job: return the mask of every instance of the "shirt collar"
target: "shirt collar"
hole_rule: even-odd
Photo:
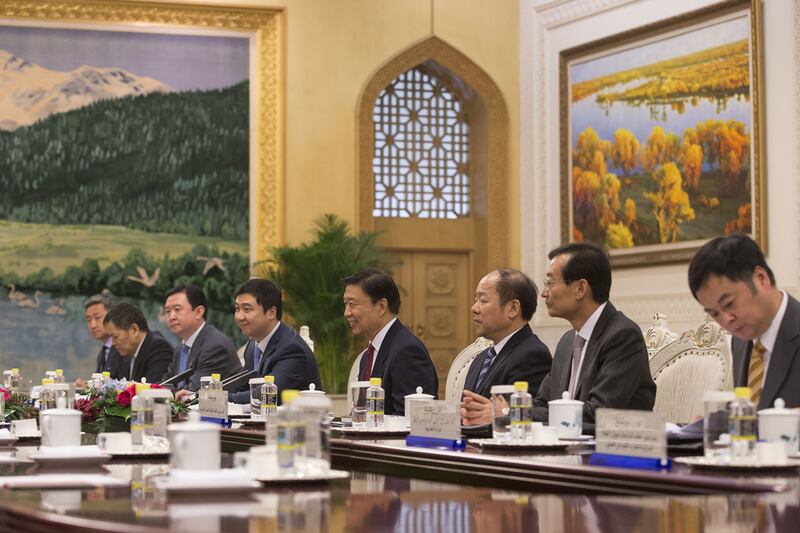
[[[767,329],[758,339],[768,352],[772,353],[776,342],[779,329],[784,317],[788,304],[788,299],[784,291],[781,289],[782,299],[781,304],[769,327]]]
[[[262,354],[266,354],[266,349],[271,339],[274,335],[281,323],[282,322],[278,321],[277,322],[272,329],[265,338],[260,341],[256,343],[260,350]]]
[[[597,322],[602,312],[605,308],[608,302],[604,302],[593,312],[582,327],[577,334],[581,337],[586,341],[590,339]]]
[[[370,342],[373,345],[376,355],[379,351],[382,343],[388,331],[393,324],[398,320],[395,316],[394,318],[387,323],[374,337]]]
[[[104,346],[110,349],[112,346],[112,340],[110,336],[103,342],[103,346]]]
[[[142,338],[136,350],[133,355],[132,359],[134,359],[137,357],[140,350],[147,336],[147,332]]]
[[[510,334],[494,345],[495,353],[495,354],[499,354],[512,336],[514,335],[524,327],[523,325],[522,327],[516,330]]]
[[[197,337],[205,325],[205,321],[204,320],[201,324],[193,334],[187,339],[182,343],[185,344],[190,348],[191,348]]]

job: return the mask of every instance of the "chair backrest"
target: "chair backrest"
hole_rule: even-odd
[[[447,377],[445,391],[445,399],[450,401],[460,402],[465,382],[469,368],[473,360],[478,354],[492,345],[492,341],[479,336],[474,342],[463,349],[456,357],[450,367]]]
[[[648,351],[649,358],[652,359],[653,355],[661,349],[665,345],[678,339],[678,335],[670,330],[667,321],[666,315],[661,313],[655,313],[653,323],[648,329],[645,335],[645,339]]]
[[[353,404],[352,399],[352,395],[350,387],[350,383],[358,381],[358,374],[360,366],[360,362],[363,356],[364,352],[361,352],[356,358],[351,367],[348,379],[346,386],[347,390],[346,394],[347,396],[347,409],[351,408]]]
[[[685,331],[676,339],[662,346],[650,359],[650,370],[657,387],[654,411],[663,416],[668,422],[681,423],[690,422],[693,416],[703,414],[703,395],[705,391],[720,390],[729,390],[733,387],[732,363],[729,345],[725,332],[708,317],[696,328]]]

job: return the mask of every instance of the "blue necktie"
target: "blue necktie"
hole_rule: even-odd
[[[187,369],[188,355],[191,347],[182,342],[180,350],[178,374],[183,372]],[[184,387],[187,381],[183,380],[177,385],[179,389]]]
[[[254,345],[253,360],[253,370],[258,371],[260,366],[261,358],[262,354],[261,350],[257,344]]]
[[[484,359],[482,365],[480,369],[476,383],[475,390],[476,391],[480,390],[482,382],[488,373],[492,363],[497,354],[493,346],[489,349],[488,353]]]

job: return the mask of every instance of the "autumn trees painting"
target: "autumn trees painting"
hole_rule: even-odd
[[[569,74],[566,117],[569,134],[567,172],[570,197],[570,240],[599,243],[611,250],[694,242],[736,232],[752,233],[755,192],[752,63],[749,9],[742,15],[654,42],[584,59],[566,59],[565,66]]]

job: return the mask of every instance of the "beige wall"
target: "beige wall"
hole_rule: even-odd
[[[489,0],[256,0],[237,2],[184,0],[184,4],[241,5],[284,9],[286,53],[285,121],[286,126],[285,149],[286,242],[295,243],[307,240],[314,219],[326,212],[336,213],[356,225],[356,109],[363,86],[382,65],[407,48],[430,36],[438,37],[466,55],[491,77],[503,93],[511,120],[508,186],[509,261],[513,264],[519,264],[519,150],[518,119],[519,95],[518,2]]]

